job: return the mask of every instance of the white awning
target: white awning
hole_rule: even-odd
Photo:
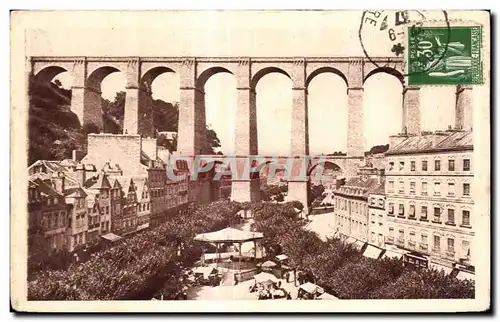
[[[115,234],[111,233],[107,233],[107,234],[101,236],[101,238],[103,238],[104,239],[112,242],[117,241],[123,238]]]
[[[453,268],[438,264],[439,263],[430,263],[429,266],[429,268],[431,268],[435,269],[439,271],[444,271],[445,275],[449,275],[452,272]]]
[[[284,254],[279,254],[281,255],[277,255],[276,258],[278,261],[283,261],[289,258],[288,257],[288,256]]]
[[[458,279],[463,280],[468,279],[474,281],[475,281],[475,274],[468,272],[464,271],[460,271],[456,277]]]
[[[353,245],[357,250],[361,250],[365,243],[366,242],[364,242],[360,240],[356,240]]]
[[[349,237],[344,241],[347,243],[351,244],[356,242],[356,239],[353,237]]]
[[[279,280],[273,275],[269,273],[263,272],[261,272],[253,277],[257,283],[264,283],[268,282],[277,283]]]
[[[301,289],[305,291],[310,294],[323,293],[324,291],[323,289],[315,284],[308,282],[299,286],[299,289]]]
[[[379,258],[382,251],[383,250],[379,248],[371,245],[368,245],[363,254],[363,256],[374,259],[378,259]]]
[[[397,252],[387,249],[384,254],[383,257],[384,258],[388,257],[389,258],[394,258],[401,259],[403,255],[402,253]]]

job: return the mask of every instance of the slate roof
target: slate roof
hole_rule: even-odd
[[[346,184],[334,190],[334,193],[349,196],[367,198],[369,194],[380,189],[384,189],[384,181],[376,177],[369,177],[364,179],[361,177],[353,177],[347,181]]]
[[[101,173],[97,175],[97,180],[91,187],[90,185],[90,189],[110,189],[111,187],[111,185],[107,177],[104,173]]]
[[[125,193],[126,194],[128,193],[132,182],[132,177],[130,176],[113,176],[111,178],[117,181],[120,185],[122,189]]]
[[[456,150],[473,149],[473,144],[472,131],[440,131],[420,136],[415,136],[407,138],[387,151],[386,155],[416,152],[437,152],[443,150]]]
[[[43,180],[39,178],[36,178],[33,180],[30,179],[30,187],[33,187],[39,190],[42,194],[43,195],[51,197],[59,197],[63,195],[60,193],[49,184]]]

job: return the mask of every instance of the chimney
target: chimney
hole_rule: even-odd
[[[86,178],[85,168],[83,164],[79,163],[76,168],[76,175],[78,184],[82,187],[84,187],[84,185]]]
[[[65,176],[63,172],[55,172],[52,176],[52,180],[54,184],[56,191],[57,191],[62,194],[64,193],[65,189]]]
[[[82,160],[83,156],[83,152],[79,150],[72,150],[72,160],[78,162],[80,162]]]

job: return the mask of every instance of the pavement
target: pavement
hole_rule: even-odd
[[[246,281],[242,282],[237,285],[223,285],[215,287],[205,286],[200,286],[189,288],[187,291],[188,300],[258,300],[258,292],[250,293],[249,288],[255,283],[254,278]],[[294,282],[287,283],[281,278],[282,283],[281,287],[285,289],[287,292],[291,292],[292,299],[296,299],[298,287],[294,286]]]
[[[310,222],[304,228],[310,231],[316,232],[323,241],[326,241],[326,237],[331,237],[335,234],[334,219],[334,214],[334,212],[327,213],[316,215],[310,215],[309,218]]]

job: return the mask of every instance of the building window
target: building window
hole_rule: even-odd
[[[439,207],[434,207],[434,222],[440,222],[440,220],[441,208]]]
[[[427,245],[427,235],[423,233],[422,232],[421,239],[421,243],[425,245]]]
[[[451,159],[449,160],[448,161],[448,171],[455,171],[455,160]]]
[[[453,225],[455,224],[454,215],[454,209],[448,209],[448,211],[447,224],[451,224]]]
[[[435,182],[434,185],[434,194],[435,196],[439,196],[440,194],[440,182]]]
[[[390,215],[394,215],[394,205],[393,203],[389,203],[388,206],[388,214]]]
[[[399,164],[399,171],[403,171],[404,169],[404,161],[400,161]]]
[[[422,171],[427,171],[427,160],[422,160]]]
[[[399,182],[399,193],[404,194],[404,182],[405,181],[401,180]]]
[[[416,166],[415,161],[410,161],[410,165],[411,171],[415,171],[416,170]]]
[[[470,184],[468,183],[463,183],[463,196],[470,196]]]
[[[463,159],[463,171],[470,171],[470,159]]]
[[[389,162],[389,169],[390,171],[394,170],[394,162]]]
[[[389,181],[388,184],[388,192],[393,192],[394,190],[394,181]]]
[[[455,249],[454,251],[454,239],[452,238],[448,238],[447,241],[447,251],[451,253],[454,253]]]
[[[410,234],[409,241],[411,242],[415,242],[415,231],[410,231],[409,236]]]
[[[433,249],[436,251],[439,251],[440,249],[440,236],[434,235],[434,245]]]
[[[389,237],[394,237],[394,228],[393,227],[389,227]]]
[[[399,210],[398,214],[399,216],[403,216],[404,218],[404,204],[399,204]]]
[[[427,194],[427,182],[423,181],[425,182],[422,182],[422,189],[421,194],[424,196],[428,195]]]
[[[470,212],[467,210],[463,210],[462,213],[462,225],[465,226],[470,226]]]
[[[470,245],[469,241],[465,240],[462,240],[462,251],[465,256],[469,256]]]
[[[374,244],[376,241],[376,237],[375,232],[371,232],[371,240]]]
[[[399,229],[399,238],[398,238],[400,242],[404,242],[404,238],[405,232],[404,234],[404,229]]]
[[[440,171],[440,160],[435,160],[435,171]]]
[[[427,220],[427,206],[422,206],[421,209],[421,220]]]
[[[411,204],[410,206],[409,204],[409,218],[415,218],[415,205]]]
[[[416,182],[414,181],[410,181],[410,195],[415,195]]]
[[[455,194],[455,186],[454,182],[448,182],[448,196],[454,196]]]

